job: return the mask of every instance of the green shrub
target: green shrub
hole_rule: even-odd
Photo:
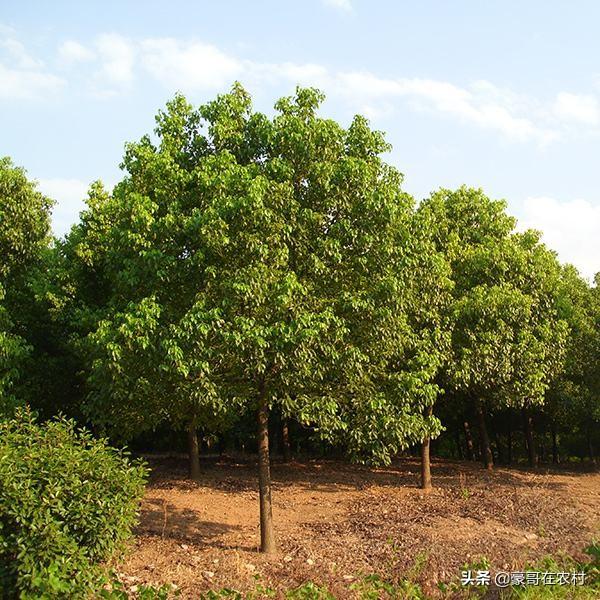
[[[61,419],[42,424],[37,424],[29,412],[21,411],[12,419],[0,422],[0,598],[81,598],[91,594],[101,586],[104,572],[103,563],[122,550],[137,519],[137,513],[147,474],[145,467],[129,460],[126,454],[109,446],[105,440],[96,440],[89,432],[77,430],[73,422]]]

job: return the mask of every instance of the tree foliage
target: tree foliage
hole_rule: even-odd
[[[325,438],[342,437],[356,455],[369,454],[388,461],[390,453],[420,437],[425,427],[419,413],[438,393],[433,383],[443,334],[436,326],[438,294],[446,288],[444,263],[413,219],[413,200],[400,190],[401,175],[379,157],[388,147],[380,133],[371,131],[363,118],[357,117],[346,131],[334,122],[316,116],[322,96],[314,90],[298,90],[296,97],[279,100],[273,120],[252,111],[249,95],[239,86],[196,111],[178,96],[157,116],[156,142],[149,137],[128,145],[123,165],[128,174],[109,197],[93,198],[80,226],[68,238],[74,255],[101,272],[100,279],[113,285],[96,312],[97,324],[87,339],[91,360],[89,409],[96,417],[134,432],[166,420],[175,423],[220,418],[255,400],[264,388],[271,404],[279,404],[284,414],[315,425]],[[437,300],[429,304],[422,303],[424,293]]]
[[[452,311],[452,354],[447,364],[447,379],[452,388],[472,396],[478,396],[493,404],[512,404],[516,406],[541,402],[552,378],[560,368],[567,331],[566,322],[560,318],[557,289],[559,268],[555,255],[541,244],[537,232],[514,233],[516,221],[505,213],[505,202],[489,200],[481,191],[463,187],[456,191],[442,190],[423,203],[421,210],[430,213],[436,228],[435,240],[450,262],[454,281]]]
[[[39,277],[39,263],[49,243],[49,212],[52,204],[50,200],[38,191],[34,183],[28,179],[24,170],[14,166],[10,158],[0,158],[0,413],[8,411],[19,400],[24,400],[24,393],[15,388],[19,383],[28,385],[23,376],[33,349],[30,338],[32,326],[31,314],[35,293],[35,282]]]

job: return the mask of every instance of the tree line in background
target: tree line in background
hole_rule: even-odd
[[[7,157],[0,164],[0,410],[9,416],[19,404],[28,404],[45,419],[64,412],[112,439],[156,447],[174,431],[187,436],[191,477],[200,475],[199,449],[208,439],[258,452],[262,551],[276,550],[271,511],[270,454],[276,446],[289,456],[290,444],[308,451],[344,454],[354,460],[386,465],[403,450],[421,447],[422,488],[431,488],[430,446],[441,455],[482,460],[487,468],[526,455],[530,465],[580,454],[594,461],[594,446],[600,440],[600,280],[590,286],[571,265],[561,265],[535,231],[518,232],[504,202],[490,199],[477,189],[439,190],[417,205],[401,187],[402,175],[381,158],[391,147],[358,115],[347,128],[317,115],[323,95],[314,89],[298,89],[295,96],[278,100],[272,119],[252,109],[249,94],[237,83],[232,91],[197,109],[177,95],[156,118],[155,135],[127,145],[123,162],[124,178],[110,194],[99,182],[91,186],[86,209],[64,240],[49,236],[50,202]]]

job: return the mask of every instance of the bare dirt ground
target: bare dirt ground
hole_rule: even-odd
[[[411,572],[429,593],[435,593],[439,581],[448,582],[460,576],[461,567],[486,557],[494,569],[516,570],[549,554],[565,553],[583,559],[582,549],[600,534],[600,473],[541,469],[537,472],[500,468],[490,474],[473,462],[433,461],[434,491],[425,495],[417,488],[419,464],[415,459],[403,459],[390,468],[370,469],[333,461],[306,461],[272,466],[274,515],[280,552],[274,559],[259,554],[258,491],[254,465],[227,459],[203,464],[203,478],[197,484],[186,479],[185,459],[151,460],[152,473],[134,545],[119,572],[128,585],[173,583],[180,589],[182,598],[198,598],[202,591],[227,587],[242,591],[255,588],[257,582],[282,590],[293,588],[309,580],[327,586],[338,598],[352,598],[351,584],[363,575],[376,573],[394,582]]]

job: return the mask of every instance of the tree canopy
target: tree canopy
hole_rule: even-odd
[[[35,280],[40,260],[50,241],[50,224],[49,215],[52,204],[51,200],[38,191],[34,182],[30,181],[22,168],[15,167],[9,157],[0,158],[0,369],[0,412],[8,411],[15,402],[24,400],[25,396],[14,388],[18,384],[28,385],[22,377],[33,349],[30,342],[31,326],[30,314],[35,292]]]

